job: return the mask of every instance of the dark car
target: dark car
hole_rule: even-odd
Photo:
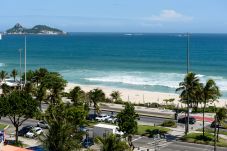
[[[93,139],[88,137],[89,138],[84,139],[82,143],[83,147],[85,148],[89,148],[90,146],[94,145]]]
[[[32,147],[26,148],[33,151],[45,151],[43,147],[39,146],[36,146]]]
[[[95,114],[90,114],[85,118],[88,120],[96,120],[94,119],[98,116]]]
[[[218,128],[219,126],[219,128],[223,129],[227,129],[227,121],[223,121],[225,122],[220,122],[222,123],[218,126],[218,123],[216,123],[216,128]],[[214,120],[211,124],[211,128],[215,128],[215,122]]]
[[[178,119],[178,123],[184,123],[185,124],[188,118],[187,117],[183,117],[183,118]],[[195,124],[196,123],[196,119],[193,117],[189,117],[189,124]]]
[[[23,136],[33,128],[33,126],[27,125],[29,126],[25,126],[21,128],[18,132],[18,136]]]

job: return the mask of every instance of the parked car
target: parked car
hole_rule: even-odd
[[[50,126],[46,123],[48,122],[43,121],[39,121],[37,124],[37,127],[40,127],[45,129],[49,127]]]
[[[90,114],[85,118],[88,120],[96,120],[94,119],[98,116],[95,114]]]
[[[23,136],[33,128],[33,126],[29,125],[27,126],[25,126],[21,128],[18,132],[18,136]]]
[[[113,123],[113,124],[117,122],[117,120],[116,116],[111,116],[105,120],[107,121],[105,122],[112,123]]]
[[[42,128],[38,127],[35,127],[33,128],[28,132],[24,135],[29,138],[34,138],[39,135],[43,133],[43,132]]]
[[[110,116],[106,114],[101,114],[95,118],[96,120],[100,122],[104,121],[109,118],[110,118]]]
[[[88,148],[93,145],[94,145],[93,139],[88,137],[89,138],[85,138],[82,143],[82,144],[84,148]]]
[[[187,119],[187,117],[182,117],[184,118],[179,118],[178,121],[178,123],[186,123]],[[189,117],[189,124],[195,124],[196,123],[196,119],[193,117]]]
[[[79,129],[80,132],[87,132],[88,129],[84,126],[80,126]]]

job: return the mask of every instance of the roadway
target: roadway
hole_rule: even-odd
[[[214,149],[214,147],[209,145],[205,145],[190,143],[176,141],[174,142],[173,142],[162,148],[161,146],[160,151],[213,151]],[[221,147],[217,147],[217,151],[226,151],[227,149],[227,148]]]

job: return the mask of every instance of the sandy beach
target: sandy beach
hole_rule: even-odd
[[[129,102],[138,104],[139,103],[151,103],[155,102],[161,104],[165,104],[164,99],[175,99],[173,103],[176,105],[179,104],[180,106],[185,104],[181,104],[179,101],[179,96],[178,94],[170,93],[164,93],[147,91],[137,90],[121,88],[117,88],[105,86],[89,85],[83,85],[72,83],[68,83],[65,89],[66,92],[68,92],[76,86],[80,86],[85,92],[87,92],[93,89],[97,88],[101,89],[105,92],[106,96],[106,97],[110,97],[111,92],[114,91],[118,91],[121,93],[121,97],[123,100],[124,101],[129,101]],[[219,107],[225,106],[227,103],[227,101],[223,99],[219,99],[218,102],[215,102],[215,105]]]

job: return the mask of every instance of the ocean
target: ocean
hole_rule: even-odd
[[[106,33],[71,33],[67,35],[52,36],[42,35],[27,35],[27,69],[36,69],[42,67],[46,68],[52,71],[56,71],[62,74],[67,81],[87,85],[100,85],[121,88],[125,88],[161,92],[175,93],[175,90],[183,79],[187,70],[186,62],[187,36],[183,34],[156,34]],[[190,71],[197,73],[203,83],[210,78],[214,79],[222,92],[223,98],[227,98],[227,34],[190,34]],[[19,48],[24,48],[24,36],[20,35],[4,35],[0,41],[0,70],[5,70],[9,72],[15,68],[19,71]]]

